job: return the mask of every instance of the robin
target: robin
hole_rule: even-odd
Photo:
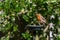
[[[37,21],[38,19],[38,24],[41,25],[41,24],[45,26],[45,24],[47,24],[46,20],[40,13],[36,13]],[[44,30],[45,33],[48,29],[49,25],[50,24],[48,24]]]
[[[42,24],[46,23],[46,19],[40,14],[36,13],[36,16],[39,23]]]

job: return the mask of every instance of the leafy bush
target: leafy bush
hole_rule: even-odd
[[[21,34],[20,33],[17,34],[17,32],[19,32],[20,30],[17,29],[19,28],[19,25],[17,24],[17,22],[19,23],[19,21],[15,21],[20,19],[21,20],[20,18],[22,18],[25,21],[24,23],[26,22],[27,24],[31,24],[34,25],[34,24],[38,24],[37,21],[35,14],[36,12],[41,13],[47,20],[48,23],[53,22],[55,24],[55,26],[54,25],[55,29],[57,28],[56,26],[60,25],[60,1],[59,0],[57,1],[57,0],[5,0],[0,2],[0,31],[3,32],[4,34],[7,34],[5,36],[1,37],[1,40],[9,40],[9,38],[14,38],[15,37],[16,39],[13,40],[19,40],[19,38],[18,37],[20,37]],[[51,20],[51,17],[54,17],[54,19]],[[19,18],[19,16],[22,16]],[[17,17],[18,19],[15,18]],[[23,25],[25,25],[22,23]],[[22,28],[21,26],[20,28]],[[21,25],[21,24],[20,24]],[[19,35],[19,36],[18,36]],[[17,39],[18,38],[18,39]]]

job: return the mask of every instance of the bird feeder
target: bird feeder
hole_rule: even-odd
[[[33,31],[33,40],[39,40],[38,33],[41,31],[43,31],[44,27],[39,25],[26,25],[26,29],[30,30],[28,31]]]

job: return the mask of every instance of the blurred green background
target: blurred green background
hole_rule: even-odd
[[[30,25],[37,25],[38,24],[37,21],[35,14],[37,12],[43,15],[46,19],[49,24],[50,22],[54,23],[55,26],[53,27],[55,28],[54,33],[59,34],[60,32],[58,29],[59,27],[60,29],[60,0],[1,0],[0,3],[0,33],[1,37],[0,35],[0,40],[31,40],[32,39],[32,35],[30,32],[30,34],[26,32],[25,27],[25,26],[29,24]],[[56,37],[56,40],[60,40],[60,37]],[[51,19],[52,16],[53,19]]]

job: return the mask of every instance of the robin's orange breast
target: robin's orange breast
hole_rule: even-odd
[[[36,14],[37,20],[40,21],[41,21],[41,17],[40,14]]]

